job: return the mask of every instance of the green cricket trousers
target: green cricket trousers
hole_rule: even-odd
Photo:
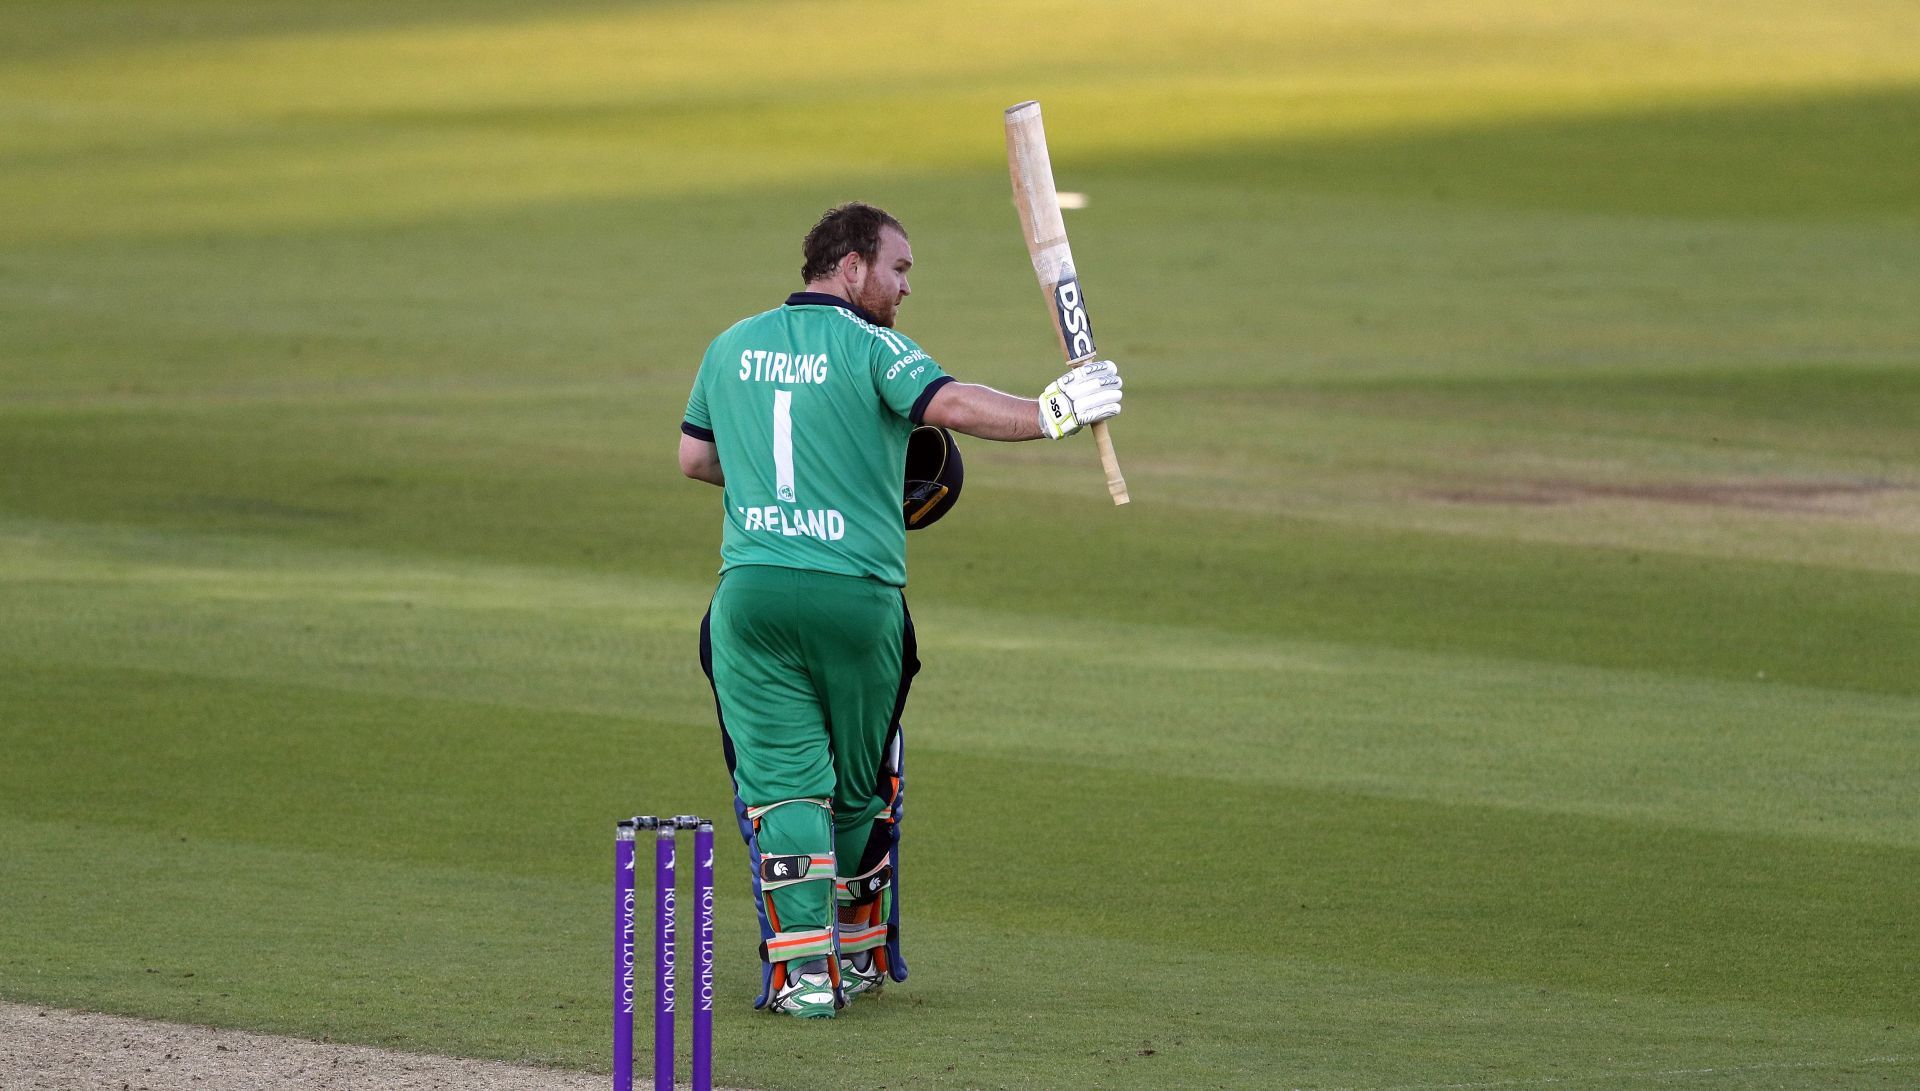
[[[875,835],[875,819],[887,807],[880,779],[884,752],[918,666],[911,623],[901,589],[873,579],[770,566],[740,566],[723,573],[702,630],[702,660],[714,690],[727,757],[741,812],[796,800],[830,800],[832,812],[815,805],[784,805],[767,812],[759,819],[758,848],[762,856],[835,854],[841,875],[854,874]],[[831,882],[804,882],[770,892],[782,930],[828,927],[833,921],[834,891]]]

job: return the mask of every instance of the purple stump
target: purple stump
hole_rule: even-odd
[[[633,1091],[633,1037],[635,996],[635,821],[620,820],[616,833],[614,897],[613,1052],[613,1091]]]
[[[675,930],[676,926],[675,879],[675,828],[672,820],[662,820],[656,833],[656,956],[654,1050],[655,1091],[670,1091],[674,1086],[675,1052]]]
[[[696,994],[692,1018],[691,1091],[712,1091],[712,1025],[714,1005],[714,933],[715,911],[714,882],[714,830],[711,821],[700,820],[695,832]]]

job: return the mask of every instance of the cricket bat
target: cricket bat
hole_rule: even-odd
[[[1070,368],[1097,358],[1091,325],[1067,238],[1052,171],[1039,103],[1028,100],[1005,110],[1006,141],[1014,199],[1035,274],[1048,303],[1049,314]],[[1130,498],[1104,420],[1091,426],[1114,504],[1123,506]]]

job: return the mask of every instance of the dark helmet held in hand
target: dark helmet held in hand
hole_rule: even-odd
[[[931,425],[920,425],[910,435],[906,453],[903,510],[906,527],[910,530],[929,526],[952,508],[959,498],[964,478],[964,467],[956,442],[949,430]]]

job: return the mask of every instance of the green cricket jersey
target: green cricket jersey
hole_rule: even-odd
[[[868,577],[896,586],[906,585],[905,528],[901,505],[907,440],[937,388],[952,379],[911,338],[872,323],[859,307],[830,295],[802,292],[791,295],[783,306],[738,322],[710,344],[693,385],[682,426],[682,433],[716,443],[725,481],[721,572],[743,565],[765,565]]]

